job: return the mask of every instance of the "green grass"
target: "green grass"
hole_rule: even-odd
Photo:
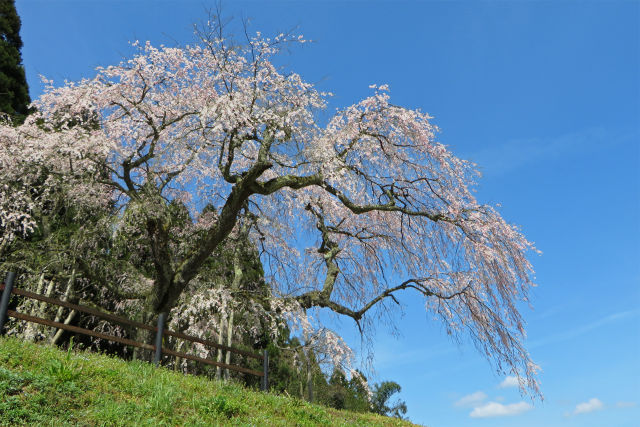
[[[341,411],[282,396],[245,389],[241,385],[181,374],[140,361],[125,361],[108,356],[85,352],[63,351],[54,347],[27,343],[11,338],[0,338],[0,425],[56,426],[71,425],[94,426],[213,426],[222,425],[257,426],[411,426],[408,422],[376,415]]]

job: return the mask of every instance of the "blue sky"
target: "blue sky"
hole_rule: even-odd
[[[222,6],[227,16],[252,18],[251,28],[269,34],[294,27],[316,42],[294,51],[281,62],[335,95],[330,108],[349,105],[370,94],[369,84],[389,83],[393,103],[429,112],[442,131],[438,138],[459,156],[476,162],[484,173],[478,191],[480,201],[502,204],[500,210],[509,222],[517,223],[544,254],[532,257],[539,285],[532,294],[533,310],[523,307],[528,326],[528,347],[534,360],[543,368],[540,377],[545,400],[532,402],[512,387],[499,387],[502,380],[468,342],[452,343],[412,297],[406,294],[404,316],[397,318],[402,335],[396,339],[382,326],[376,336],[376,381],[388,379],[399,382],[412,421],[434,427],[457,426],[636,426],[640,415],[640,2],[593,1],[387,2],[309,2],[227,2]],[[128,41],[137,39],[168,44],[192,42],[191,23],[203,19],[207,1],[16,1],[22,20],[23,56],[32,97],[40,95],[39,73],[58,81],[91,76],[96,66],[113,64],[129,53]],[[339,326],[355,345],[359,344],[351,323],[345,321]]]

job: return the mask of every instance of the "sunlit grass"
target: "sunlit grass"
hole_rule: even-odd
[[[0,338],[0,425],[33,425],[160,426],[200,426],[223,425],[268,426],[307,426],[324,425],[395,426],[412,425],[404,421],[374,415],[335,410],[296,399],[247,389],[236,383],[226,383],[199,377],[185,375],[138,361],[125,361],[108,356],[84,352],[64,351],[49,346],[27,343],[11,338]]]

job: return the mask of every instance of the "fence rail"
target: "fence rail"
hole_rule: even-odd
[[[163,328],[167,314],[161,313],[156,327],[101,311],[97,309],[60,300],[13,287],[15,273],[8,273],[5,284],[0,284],[2,295],[0,299],[0,335],[4,335],[4,324],[7,317],[11,317],[22,320],[114,342],[155,352],[154,362],[158,364],[163,354],[182,358],[218,367],[261,377],[261,389],[266,390],[268,386],[268,355],[266,350],[261,354],[223,345],[211,341]],[[126,338],[106,334],[17,312],[8,308],[9,299],[12,294],[67,308],[88,314],[113,322],[156,333],[155,345],[140,342]],[[191,342],[202,344],[206,346],[260,360],[264,363],[262,372],[237,365],[227,364],[179,352],[161,346],[163,336],[169,336]]]

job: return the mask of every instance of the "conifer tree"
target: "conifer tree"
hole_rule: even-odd
[[[30,102],[26,78],[21,56],[22,41],[19,34],[21,22],[16,10],[14,0],[0,0],[0,112],[9,114],[15,122],[21,123],[28,112],[28,106]]]

